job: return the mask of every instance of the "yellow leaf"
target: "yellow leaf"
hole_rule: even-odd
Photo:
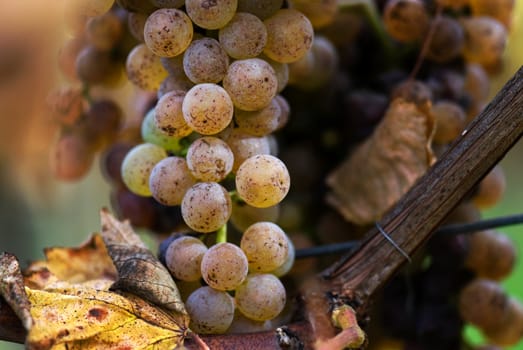
[[[58,247],[46,248],[44,252],[47,260],[33,262],[24,272],[26,283],[34,288],[44,288],[47,284],[55,282],[58,280],[73,283],[81,283],[92,280],[100,280],[105,279],[115,281],[117,274],[116,270],[109,255],[100,234],[93,234],[88,240],[78,247],[67,248],[63,247]]]
[[[122,295],[108,291],[102,291],[78,287],[74,287],[52,290],[36,290],[26,287],[26,292],[31,305],[31,314],[34,320],[34,324],[29,331],[26,342],[30,349],[173,349],[182,343],[188,331],[188,318],[182,315],[175,316],[132,295]]]

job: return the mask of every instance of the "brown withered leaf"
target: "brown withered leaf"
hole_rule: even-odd
[[[118,272],[117,280],[110,289],[129,292],[164,308],[186,315],[186,310],[177,287],[169,272],[145,245],[134,231],[128,221],[120,222],[106,210],[101,210],[102,230],[101,234],[111,258]]]
[[[72,283],[83,283],[98,280],[110,280],[115,281],[117,276],[117,272],[109,255],[100,234],[92,234],[84,243],[77,247],[58,247],[46,248],[44,252],[46,259],[41,261],[36,261],[30,264],[24,272],[26,286],[43,289],[48,285],[60,281],[66,281]]]
[[[347,220],[359,225],[366,225],[379,219],[414,183],[428,168],[434,161],[434,157],[431,147],[431,141],[434,128],[434,121],[427,109],[399,98],[395,98],[391,103],[383,119],[369,138],[355,149],[344,162],[327,177],[327,183],[331,190],[327,197],[328,203],[335,207]]]
[[[14,255],[4,252],[0,254],[0,294],[13,310],[22,322],[27,331],[30,329],[34,323],[30,313],[31,305],[25,296],[23,279],[18,259]]]

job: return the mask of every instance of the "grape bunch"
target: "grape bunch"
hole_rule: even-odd
[[[159,256],[177,282],[191,317],[191,329],[200,333],[235,333],[271,329],[285,320],[290,291],[306,277],[331,263],[334,257],[294,262],[297,248],[360,238],[375,222],[355,223],[343,216],[341,209],[325,200],[330,186],[325,180],[349,154],[370,138],[395,101],[403,100],[427,114],[432,124],[427,149],[436,158],[443,154],[489,101],[491,77],[502,69],[507,36],[510,30],[514,0],[381,0],[345,1],[323,0],[147,0],[80,0],[66,11],[72,37],[61,51],[59,63],[69,83],[49,97],[61,129],[54,160],[57,177],[73,181],[87,174],[96,154],[100,152],[101,170],[112,187],[111,202],[118,216],[156,233],[161,242]],[[400,349],[461,349],[464,342],[462,331],[467,323],[480,328],[492,346],[505,346],[520,341],[522,325],[521,303],[505,294],[497,283],[510,275],[517,254],[511,241],[500,232],[482,231],[471,234],[436,235],[407,269],[385,287],[384,298],[376,306],[376,329],[371,348],[394,343]],[[481,217],[481,211],[498,203],[505,189],[503,170],[498,165],[448,217],[446,223],[474,222]],[[124,98],[131,108],[122,108],[108,96],[123,85],[135,93]],[[376,188],[364,195],[380,200],[382,188]],[[490,324],[494,314],[502,321]]]

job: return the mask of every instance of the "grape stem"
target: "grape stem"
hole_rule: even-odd
[[[217,230],[216,241],[216,243],[223,243],[227,242],[227,224],[225,224]]]
[[[514,225],[523,224],[523,214],[516,214],[514,215],[504,216],[491,219],[486,219],[471,223],[455,224],[443,226],[435,231],[435,234],[444,235],[471,234],[478,231],[502,227]],[[296,259],[298,259],[343,253],[349,251],[358,247],[361,242],[357,240],[353,240],[339,243],[317,246],[309,248],[297,249],[296,252]]]

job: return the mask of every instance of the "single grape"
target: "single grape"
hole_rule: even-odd
[[[480,64],[476,63],[467,63],[465,69],[465,75],[464,90],[470,95],[472,99],[472,103],[477,104],[481,104],[487,101],[490,91],[490,79],[487,73],[484,68]]]
[[[244,111],[236,108],[234,117],[236,124],[241,131],[256,136],[264,136],[270,134],[278,129],[278,127],[282,124],[280,120],[282,114],[281,105],[276,97],[271,100],[269,105],[257,111]]]
[[[286,98],[281,95],[277,95],[275,98],[277,102],[278,102],[280,106],[281,114],[279,120],[279,124],[276,130],[280,130],[281,129],[288,123],[290,116],[290,105]]]
[[[124,118],[122,110],[118,104],[112,100],[104,99],[99,99],[101,100],[92,101],[89,108],[84,115],[84,121],[87,134],[93,139],[99,139],[98,146],[99,149],[111,144],[115,140]]]
[[[523,305],[519,301],[514,298],[509,298],[509,309],[507,318],[503,322],[502,326],[498,327],[496,330],[484,332],[490,342],[499,346],[506,347],[514,346],[523,338]]]
[[[486,230],[473,233],[469,237],[468,243],[469,245],[468,253],[465,260],[465,266],[475,272],[479,277],[494,280],[501,280],[507,277],[511,272],[516,261],[516,249],[513,242],[507,236],[492,230]]]
[[[204,83],[218,83],[222,80],[226,73],[229,65],[229,58],[226,52],[220,43],[216,39],[206,37],[201,39],[195,40],[188,47],[183,56],[183,68],[186,75],[194,84]]]
[[[464,287],[459,296],[459,311],[463,319],[468,322],[484,331],[492,332],[502,327],[505,319],[509,314],[510,306],[508,297],[498,283],[485,279],[475,279]]]
[[[485,66],[489,66],[498,63],[505,49],[507,38],[507,32],[504,26],[500,22],[493,18],[484,16],[478,17],[469,17],[460,20],[465,33],[465,40],[462,53],[465,59],[469,62],[474,62],[479,63]]]
[[[262,53],[267,41],[267,31],[265,25],[259,18],[252,14],[244,12],[237,12],[228,24],[219,30],[219,41],[226,53],[233,58],[240,59],[252,58],[257,56]]]
[[[192,331],[203,334],[218,334],[225,333],[233,321],[235,307],[233,299],[229,294],[223,291],[214,290],[206,285],[194,291],[188,298],[185,304],[188,313],[190,317],[190,327]]]
[[[182,105],[186,92],[181,90],[173,90],[163,95],[158,101],[155,107],[154,114],[154,124],[164,133],[170,136],[181,138],[187,136],[192,133],[192,129],[187,124],[184,118],[182,110]]]
[[[244,252],[249,262],[249,270],[252,272],[268,272],[276,269],[282,266],[287,259],[289,250],[287,237],[284,231],[277,225],[271,222],[258,222],[248,227],[243,234],[240,243],[240,247]]]
[[[115,46],[121,38],[123,34],[123,24],[119,17],[113,12],[108,12],[104,14],[96,17],[91,18],[86,22],[85,32],[87,40],[93,46],[101,50],[109,50]]]
[[[180,144],[180,138],[175,136],[171,136],[162,130],[156,125],[155,120],[155,109],[151,109],[146,115],[142,122],[141,129],[141,133],[142,139],[146,142],[157,145],[163,148],[167,151],[175,153],[180,152],[182,147]]]
[[[506,188],[506,182],[505,175],[503,169],[500,165],[496,165],[481,181],[479,184],[479,187],[477,191],[473,196],[472,200],[475,205],[480,209],[485,209],[490,208],[499,203],[505,192]]]
[[[202,137],[194,141],[188,148],[186,157],[188,167],[194,177],[202,181],[211,181],[218,182],[223,180],[231,172],[234,161],[234,156],[229,146],[222,140],[215,137],[208,136],[206,137]]]
[[[113,187],[120,188],[124,188],[125,184],[123,181],[121,171],[121,165],[126,155],[132,148],[134,144],[127,142],[115,142],[110,145],[101,155],[100,160],[100,168],[101,172],[107,182],[108,181]]]
[[[225,89],[218,85],[209,83],[205,83],[196,85],[187,92],[183,101],[182,108],[185,121],[192,129],[204,135],[210,135],[215,134],[225,129],[230,123],[233,117],[234,107],[231,98]]]
[[[448,62],[459,56],[464,44],[464,32],[460,23],[452,17],[443,15],[435,18],[433,20],[432,26],[434,26],[433,35],[428,48],[427,55],[427,59],[440,63]]]
[[[223,291],[234,290],[244,281],[248,273],[248,261],[243,251],[237,246],[231,243],[223,242],[210,247],[204,255],[202,260],[201,267],[202,277],[209,286],[215,289]]]
[[[149,185],[152,196],[160,203],[171,206],[180,205],[186,192],[190,188],[196,183],[196,179],[192,175],[187,166],[187,162],[184,158],[173,156],[163,159],[155,165],[151,172],[149,179]]]
[[[81,88],[70,86],[65,86],[51,91],[47,97],[46,102],[53,117],[58,122],[62,124],[72,126],[79,120],[82,115],[84,108],[84,99]]]
[[[162,57],[171,57],[176,56],[184,52],[191,42],[193,35],[193,27],[190,18],[181,10],[170,8],[161,8],[152,13],[147,19],[144,28],[144,41],[148,48],[155,54]]]
[[[275,205],[270,207],[264,208],[258,208],[248,205],[244,201],[240,200],[232,200],[232,214],[230,220],[231,224],[237,229],[242,232],[246,230],[248,227],[257,222],[264,221],[275,222],[278,220],[280,212],[280,205]]]
[[[234,156],[233,172],[237,171],[239,167],[246,159],[255,155],[264,154],[270,154],[270,147],[268,139],[266,136],[262,137],[258,137],[247,134],[236,128],[235,127],[225,140],[233,152]]]
[[[91,45],[86,45],[79,53],[76,59],[76,75],[84,82],[95,85],[106,85],[112,82],[116,74],[119,74],[118,64],[112,59],[108,51],[102,51]]]
[[[129,54],[126,61],[126,69],[128,78],[133,84],[142,89],[150,91],[157,90],[162,82],[167,76],[168,74],[162,65],[159,57],[155,55],[152,51],[150,51],[146,45],[142,43],[133,48]]]
[[[171,242],[165,253],[165,258],[166,266],[175,278],[185,281],[198,281],[201,277],[201,263],[203,256],[207,250],[207,248],[203,242],[196,237],[186,236],[182,236]]]
[[[237,12],[245,12],[253,14],[259,18],[263,20],[271,16],[283,6],[283,0],[238,0],[238,5]]]
[[[432,105],[431,112],[435,118],[436,128],[433,138],[434,142],[442,144],[449,143],[458,137],[465,128],[467,119],[465,112],[461,106],[449,100],[441,100]]]
[[[73,132],[62,134],[54,146],[54,152],[51,152],[51,168],[55,177],[63,181],[76,181],[84,177],[90,171],[94,158],[94,153],[92,148],[89,143],[81,133],[75,132],[73,129]]]
[[[253,274],[248,276],[242,284],[235,290],[235,297],[236,305],[240,312],[250,319],[261,321],[273,319],[280,314],[284,307],[286,302],[286,295],[285,288],[279,279],[275,276],[271,274]]]
[[[223,27],[231,20],[235,13],[237,8],[237,0],[216,0],[212,1],[204,0],[186,0],[185,2],[186,12],[193,22],[200,27],[207,29],[218,29]]]
[[[230,96],[233,102],[235,107],[243,110],[250,111],[258,110],[266,107],[277,93],[278,83],[274,69],[266,61],[256,58],[237,60],[230,65],[226,75],[223,80],[223,86]]]
[[[122,178],[129,190],[136,194],[143,196],[151,196],[152,194],[149,187],[149,177],[151,172],[155,165],[168,156],[165,150],[159,146],[148,143],[143,143],[132,148],[123,160],[121,169],[122,173]]]
[[[418,41],[424,38],[429,28],[429,17],[423,1],[419,0],[388,0],[386,3],[382,20],[388,34],[394,39],[402,43],[409,43]]]
[[[181,204],[182,215],[185,222],[190,228],[198,232],[209,233],[217,230],[227,222],[231,215],[232,206],[231,199],[226,189],[222,186],[215,182],[199,182],[187,190]]]
[[[236,173],[236,186],[239,196],[248,204],[259,208],[268,207],[277,204],[285,197],[289,190],[290,186],[290,179],[288,171],[283,162],[277,158],[271,155],[257,155],[249,158],[242,163]]]
[[[292,9],[280,9],[273,15],[264,21],[266,26],[268,35],[267,42],[263,52],[270,58],[278,62],[284,63],[288,63],[296,61],[305,55],[312,45],[314,35],[314,31],[311,23],[307,17],[299,11]]]

